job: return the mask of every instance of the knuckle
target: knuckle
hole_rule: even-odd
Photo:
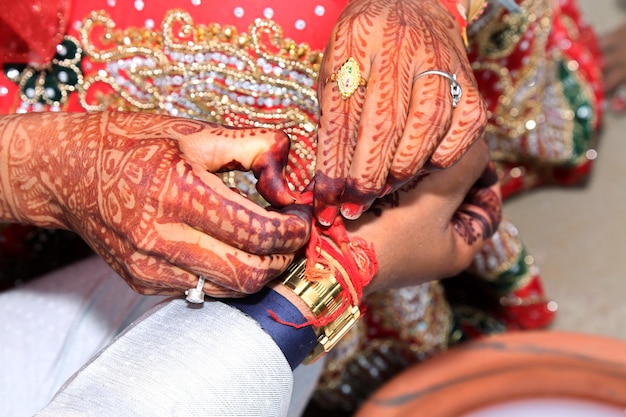
[[[411,180],[416,177],[418,170],[411,167],[403,166],[395,166],[390,169],[389,177],[387,181],[393,188],[397,188],[401,184],[403,184]],[[417,167],[421,166],[421,164],[418,164]]]
[[[461,158],[463,152],[455,152],[452,154],[441,155],[439,152],[436,152],[431,159],[432,164],[437,167],[443,169],[447,169],[451,167]]]
[[[362,181],[358,181],[354,179],[349,179],[346,184],[346,187],[344,193],[341,198],[341,202],[348,202],[352,203],[365,204],[369,203],[375,199],[383,189],[384,184],[381,179],[374,179]]]
[[[314,193],[316,197],[316,201],[320,203],[334,204],[338,203],[338,197],[343,193],[345,186],[345,179],[337,177],[334,178],[327,175],[322,171],[323,167],[318,167],[315,177]]]

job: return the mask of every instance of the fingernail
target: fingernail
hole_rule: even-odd
[[[331,226],[334,221],[337,215],[337,209],[338,208],[330,206],[332,207],[326,207],[326,208],[322,210],[318,217],[318,221],[321,225],[326,226]]]
[[[349,220],[354,220],[358,219],[361,215],[363,211],[363,206],[358,204],[352,203],[346,203],[341,206],[341,212],[344,217]]]

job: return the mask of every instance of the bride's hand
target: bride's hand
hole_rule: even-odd
[[[412,179],[423,169],[447,168],[456,162],[480,135],[486,123],[486,110],[477,89],[459,28],[455,20],[439,0],[415,0],[390,3],[382,0],[355,0],[350,2],[338,20],[328,43],[320,73],[319,96],[321,114],[318,138],[314,198],[315,217],[324,225],[330,224],[339,211],[348,219],[355,219],[379,197],[394,191]],[[463,92],[455,108],[452,89],[459,90]],[[355,88],[345,90],[348,83]]]

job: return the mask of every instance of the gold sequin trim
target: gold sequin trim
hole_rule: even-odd
[[[117,29],[114,21],[104,12],[94,12],[84,21],[80,31],[80,40],[86,54],[95,66],[91,74],[86,75],[79,95],[81,104],[86,110],[95,111],[110,109],[150,111],[200,119],[228,126],[281,129],[292,137],[292,149],[287,175],[293,187],[300,190],[308,184],[314,170],[315,148],[314,138],[318,119],[318,105],[315,88],[322,56],[321,51],[312,51],[307,44],[298,44],[291,40],[283,38],[281,27],[271,20],[257,19],[251,24],[247,33],[240,33],[234,28],[217,24],[197,25],[188,13],[180,10],[172,10],[166,14],[159,30],[140,28]],[[235,185],[242,179],[238,174],[225,179]]]
[[[531,159],[553,163],[562,163],[570,160],[574,153],[572,141],[575,127],[573,112],[570,108],[557,74],[558,56],[545,57],[546,47],[552,27],[552,9],[550,0],[524,0],[520,5],[524,13],[508,13],[502,8],[498,11],[498,15],[473,37],[472,47],[477,51],[479,57],[471,65],[476,72],[487,72],[494,75],[497,88],[501,92],[490,123],[486,129],[486,137],[494,160],[515,162]],[[500,62],[522,46],[529,49],[522,67],[513,74]],[[528,31],[533,31],[532,41],[527,41],[523,35]]]

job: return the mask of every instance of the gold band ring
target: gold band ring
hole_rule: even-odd
[[[341,66],[338,71],[329,75],[326,81],[336,82],[341,98],[345,100],[351,97],[358,88],[367,86],[367,81],[361,76],[361,72],[358,64],[354,58],[350,56]]]

